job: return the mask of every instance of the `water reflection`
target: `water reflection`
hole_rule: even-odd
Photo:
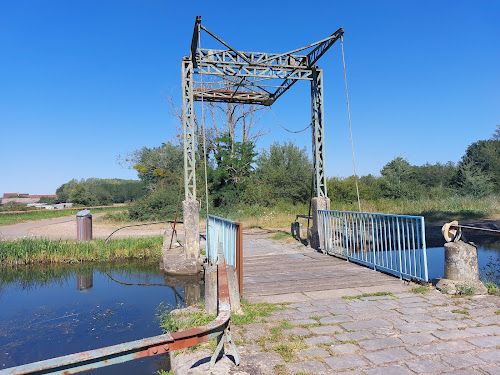
[[[89,350],[161,334],[158,322],[154,321],[156,308],[161,303],[175,307],[192,304],[201,300],[204,294],[202,280],[198,278],[186,278],[174,279],[163,275],[156,264],[135,261],[131,262],[87,264],[82,265],[22,267],[3,269],[0,273],[0,355],[0,369],[81,351]],[[106,374],[150,374],[160,369],[168,369],[168,355],[135,360],[121,365],[112,366],[92,372]]]
[[[93,272],[90,272],[86,274],[77,274],[77,289],[80,291],[85,291],[93,287]]]

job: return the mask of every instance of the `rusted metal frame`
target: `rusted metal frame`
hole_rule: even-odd
[[[230,63],[249,64],[253,66],[264,67],[271,67],[275,66],[293,69],[298,67],[302,64],[303,67],[308,68],[306,64],[307,55],[287,55],[285,59],[283,58],[283,54],[279,54],[262,52],[249,52],[237,51],[248,60],[241,59],[241,56],[232,51],[228,50],[220,50],[214,49],[202,48],[197,50],[198,53],[202,55],[203,59],[210,58],[210,61],[224,63]],[[289,62],[294,61],[293,64]]]
[[[182,112],[184,156],[184,172],[185,200],[196,200],[196,195],[195,159],[195,146],[194,113],[193,82],[193,66],[192,61],[188,59],[183,59],[181,65],[182,100]]]
[[[248,63],[252,63],[248,60],[246,56],[243,55],[243,54],[232,47],[220,38],[214,34],[201,24],[201,20],[200,23],[200,28],[206,32],[215,39],[232,51],[237,54],[237,55]]]
[[[327,197],[326,178],[324,164],[324,146],[325,142],[324,138],[324,126],[323,121],[324,117],[323,108],[323,77],[321,69],[313,69],[313,81],[311,81],[312,124],[312,138],[313,163],[314,171],[314,190],[317,197]]]
[[[320,44],[315,48],[311,52],[307,54],[307,66],[312,67],[318,60],[335,42],[341,38],[344,33],[343,27],[339,29],[333,33],[330,37],[322,41],[318,42]]]
[[[236,269],[238,280],[239,292],[241,296],[243,293],[243,224],[240,222],[235,222],[236,228]]]
[[[0,375],[49,374],[59,374],[66,375],[103,367],[145,357],[152,356],[196,345],[216,337],[223,337],[231,346],[236,364],[239,364],[239,353],[230,336],[229,323],[231,313],[227,272],[223,254],[219,257],[218,270],[219,312],[217,318],[207,325],[183,331],[170,333],[98,349],[73,354],[1,370]],[[218,353],[214,353],[212,359],[217,357]]]
[[[196,73],[198,74],[215,75],[225,75],[237,77],[269,79],[277,79],[281,80],[283,79],[312,80],[312,73],[311,69],[305,68],[296,68],[292,69],[277,67],[268,67],[262,68],[254,66],[236,65],[238,66],[228,63],[221,63],[208,61],[200,61],[201,66],[198,66]]]
[[[314,63],[343,35],[344,31],[342,27],[329,38],[325,41],[320,44],[312,51],[305,57],[305,60],[301,61],[301,65],[305,65],[310,68],[314,68]],[[291,79],[287,78],[283,84],[282,83],[283,88],[276,91],[272,96],[276,100],[294,84],[296,83],[296,80]]]
[[[197,67],[196,54],[199,35],[201,22],[201,16],[196,16],[192,39],[190,51],[190,58],[193,64],[194,69],[195,68]]]
[[[308,45],[303,47],[298,48],[275,56],[277,59],[277,57],[286,56],[296,56],[295,53],[321,44],[325,44],[331,40],[331,39],[341,37],[339,36],[341,35],[337,36],[340,31],[343,34],[344,31],[342,27],[330,36],[326,38]],[[262,61],[266,63],[266,60]]]

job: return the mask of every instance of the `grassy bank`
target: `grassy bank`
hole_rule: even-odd
[[[479,199],[457,196],[450,196],[439,199],[398,200],[382,199],[367,201],[361,200],[361,208],[363,212],[425,216],[426,223],[437,222],[442,222],[454,220],[500,219],[500,200],[495,197],[490,197]],[[231,212],[224,212],[213,210],[212,214],[243,222],[244,228],[255,228],[289,230],[291,222],[295,220],[297,214],[308,214],[308,205],[304,204],[299,205],[279,204],[273,207],[250,206],[239,208]],[[357,202],[343,203],[331,198],[331,210],[358,211]]]
[[[163,242],[163,236],[140,238],[114,239],[105,244],[103,239],[98,239],[86,242],[80,242],[72,240],[28,239],[27,238],[10,241],[0,241],[0,266],[9,266],[44,263],[74,263],[92,261],[99,261],[125,259],[159,259]]]
[[[10,225],[25,222],[69,216],[75,216],[78,211],[85,209],[84,207],[80,208],[71,209],[53,210],[38,210],[19,212],[7,212],[0,214],[0,226]],[[110,207],[92,208],[91,211],[92,214],[102,212],[116,211],[126,209],[126,207],[114,207]]]

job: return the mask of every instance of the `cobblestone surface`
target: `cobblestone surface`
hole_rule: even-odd
[[[285,305],[266,319],[267,323],[251,324],[234,330],[233,335],[241,354],[241,366],[235,366],[230,352],[226,346],[226,354],[213,369],[209,368],[209,351],[199,351],[189,354],[184,353],[175,357],[174,362],[184,364],[173,368],[175,374],[274,374],[279,375],[303,373],[308,374],[364,374],[368,375],[415,374],[500,374],[500,296],[479,296],[455,298],[431,290],[424,294],[402,293],[386,296],[362,297],[358,299],[329,298]],[[279,326],[284,318],[294,328],[283,329],[278,336],[271,334],[271,328]]]

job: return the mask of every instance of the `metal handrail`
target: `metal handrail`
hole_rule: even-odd
[[[193,346],[217,337],[218,344],[210,362],[212,368],[221,350],[224,342],[228,342],[232,349],[237,366],[240,361],[239,353],[231,338],[229,328],[231,312],[226,264],[223,254],[219,254],[218,271],[219,309],[218,316],[213,321],[206,325],[188,330],[160,335],[98,349],[73,354],[0,370],[0,375],[45,374],[73,374],[79,372],[103,367],[145,357],[166,353],[175,350]]]
[[[318,228],[320,237],[320,249],[331,254],[343,256],[349,261],[356,262],[397,275],[401,278],[428,281],[428,276],[424,218],[420,216],[398,215],[344,211],[318,210],[319,222]]]

